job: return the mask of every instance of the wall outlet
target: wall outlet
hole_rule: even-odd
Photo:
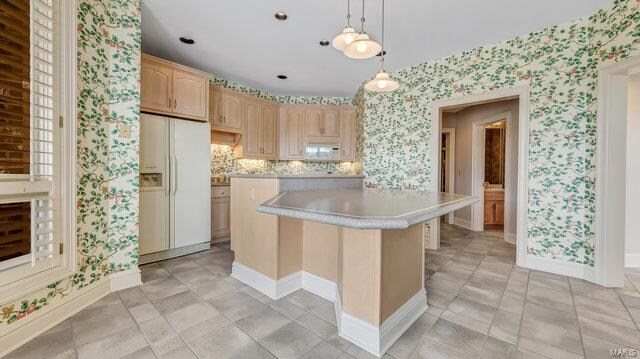
[[[131,138],[131,125],[120,125],[119,128],[119,137],[128,139]]]

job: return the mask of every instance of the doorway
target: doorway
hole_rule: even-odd
[[[432,183],[431,189],[441,191],[443,183],[443,158],[447,153],[443,135],[446,128],[455,128],[456,143],[455,151],[449,151],[455,154],[450,162],[454,168],[448,171],[453,182],[449,192],[464,193],[480,198],[479,202],[469,207],[451,214],[453,224],[476,231],[483,231],[485,227],[484,209],[485,171],[485,134],[487,126],[503,121],[505,136],[504,166],[502,170],[505,178],[501,185],[505,193],[503,205],[505,214],[512,217],[513,221],[504,220],[503,229],[503,239],[516,246],[516,265],[524,266],[526,254],[526,222],[527,180],[517,182],[517,178],[526,178],[528,167],[527,155],[528,151],[528,110],[529,84],[523,84],[513,88],[487,93],[434,102],[432,106],[432,143],[436,143],[441,150],[432,152],[432,173],[436,173],[439,180]],[[429,222],[429,239],[427,246],[432,249],[440,248],[440,217]],[[465,113],[475,111],[474,120],[469,122],[469,126],[457,126],[451,119],[451,113]],[[487,109],[494,103],[509,102],[513,102],[513,107],[491,112]],[[500,183],[490,184],[489,189],[494,189]],[[466,149],[461,152],[461,146],[467,145]]]
[[[637,220],[640,216],[640,189],[636,188],[640,177],[640,160],[637,154],[640,150],[638,138],[640,134],[640,55],[617,63],[602,66],[599,71],[598,87],[599,87],[597,152],[596,159],[596,193],[595,248],[595,282],[601,285],[611,287],[619,287],[624,285],[624,275],[625,267],[640,267],[640,225]]]
[[[441,153],[440,186],[439,191],[444,192],[455,192],[455,148],[456,144],[455,137],[455,128],[443,128],[441,132]],[[441,216],[441,220],[449,224],[454,224],[454,212]]]

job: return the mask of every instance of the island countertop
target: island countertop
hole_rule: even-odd
[[[478,198],[465,195],[438,192],[371,189],[335,189],[337,190],[315,191],[283,192],[256,207],[259,212],[299,219],[359,229],[404,229],[419,223],[425,222],[477,202]]]

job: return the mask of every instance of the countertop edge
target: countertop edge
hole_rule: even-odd
[[[263,213],[310,221],[358,229],[405,229],[417,224],[426,222],[457,209],[465,207],[479,201],[478,197],[470,197],[449,203],[437,209],[426,209],[420,212],[414,214],[393,218],[357,218],[345,215],[314,212],[298,209],[279,207],[274,207],[269,204],[285,193],[282,193],[256,207],[257,211]]]

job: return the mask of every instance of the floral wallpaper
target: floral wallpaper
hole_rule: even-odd
[[[341,162],[337,163],[327,162],[285,161],[260,160],[244,159],[235,159],[231,147],[226,145],[211,145],[211,170],[212,176],[217,176],[223,174],[237,173],[248,174],[297,174],[317,172],[318,173],[327,173],[347,175],[361,174],[362,169],[359,162]]]
[[[139,72],[141,38],[140,25],[141,4],[139,0],[79,0],[77,8],[77,87],[78,92],[77,105],[77,245],[78,267],[74,275],[61,281],[49,284],[46,288],[12,303],[2,303],[2,323],[8,325],[20,320],[65,296],[99,281],[109,274],[126,270],[138,264],[138,206]],[[120,138],[119,133],[123,126],[131,126],[131,138]]]
[[[362,170],[360,162],[323,163],[300,161],[286,161],[254,160],[246,159],[236,160],[233,156],[231,148],[225,145],[211,145],[211,176],[234,173],[252,173],[297,174],[313,172],[324,173],[335,173],[347,175],[361,174]],[[226,88],[249,94],[256,97],[283,104],[294,104],[305,105],[312,104],[335,105],[352,105],[354,99],[346,97],[295,96],[280,96],[272,95],[264,91],[252,89],[235,83],[217,78],[214,78],[210,83]]]
[[[430,142],[431,101],[511,87],[524,80],[530,84],[529,181],[527,224],[527,252],[531,255],[594,266],[594,242],[595,191],[594,154],[596,144],[597,68],[601,63],[619,61],[638,52],[640,37],[640,0],[615,0],[612,5],[588,18],[557,26],[499,43],[408,68],[392,74],[401,84],[400,90],[390,94],[365,94],[362,159],[366,186],[426,190],[434,176],[429,172],[432,147]]]

